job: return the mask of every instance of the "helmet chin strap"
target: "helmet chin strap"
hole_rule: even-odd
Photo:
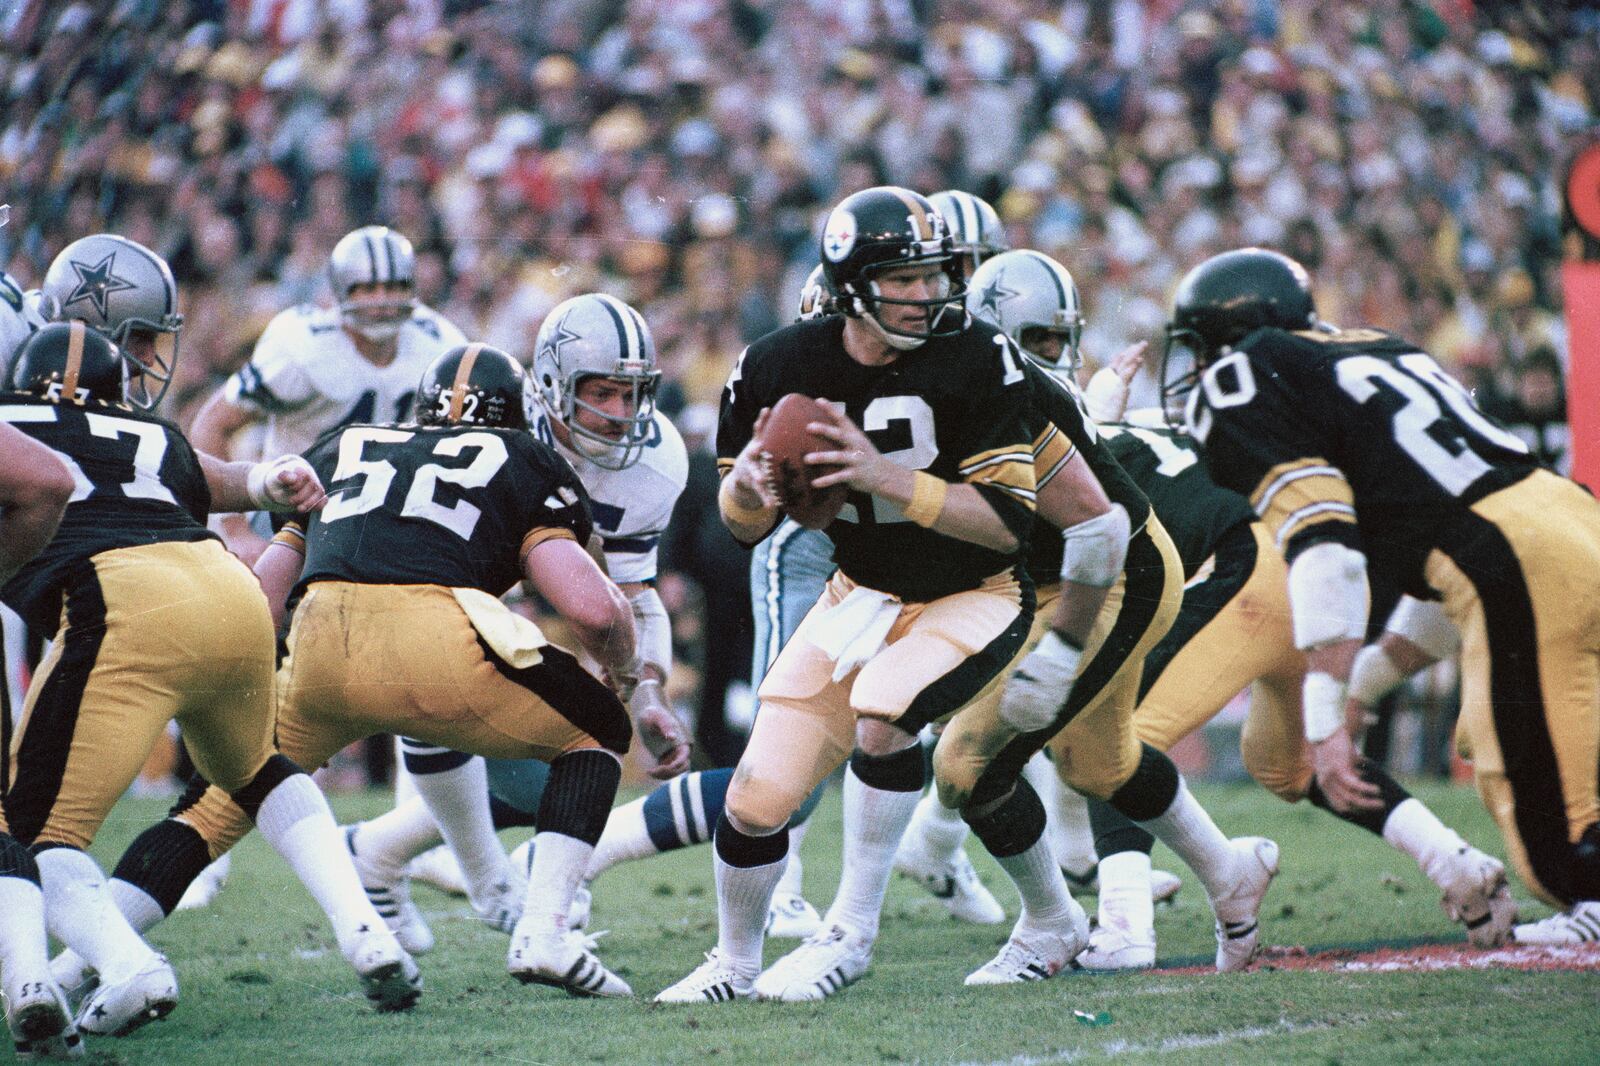
[[[860,317],[874,335],[883,342],[896,350],[909,351],[921,347],[929,338],[909,336],[892,332],[882,325],[875,314],[865,311]]]

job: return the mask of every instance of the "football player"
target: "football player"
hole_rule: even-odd
[[[725,388],[718,437],[722,516],[737,539],[754,545],[779,525],[779,503],[762,460],[766,410],[794,391],[831,401],[829,420],[811,426],[833,446],[807,459],[839,466],[812,484],[847,486],[848,500],[828,529],[838,569],[794,638],[784,646],[761,684],[755,727],[731,783],[714,839],[719,909],[719,941],[701,966],[657,997],[661,1002],[717,1002],[760,994],[783,999],[822,998],[865,973],[894,851],[926,780],[917,731],[970,701],[1015,653],[1032,618],[1032,589],[1019,569],[1033,515],[1034,479],[1026,390],[1018,358],[992,330],[966,317],[949,233],[937,211],[921,195],[896,187],[877,187],[848,196],[829,215],[820,244],[824,273],[839,314],[792,324],[757,341],[742,354]],[[801,946],[806,970],[781,962],[758,983],[768,904],[787,861],[787,823],[816,785],[848,759],[845,864],[839,892],[820,932]]]
[[[1414,345],[1381,330],[1336,330],[1317,319],[1307,274],[1299,263],[1274,252],[1249,247],[1210,258],[1186,274],[1175,295],[1166,351],[1189,349],[1197,369],[1177,382],[1163,368],[1163,388],[1183,393],[1185,421],[1218,483],[1248,497],[1288,564],[1287,587],[1295,644],[1307,653],[1303,709],[1317,785],[1335,810],[1379,810],[1382,790],[1363,775],[1345,719],[1346,683],[1368,619],[1367,571],[1414,597],[1439,600],[1461,635],[1462,693],[1459,741],[1472,752],[1478,790],[1502,832],[1512,864],[1536,896],[1566,909],[1553,923],[1577,923],[1600,910],[1600,792],[1600,505],[1580,487],[1539,466],[1521,440],[1481,413],[1468,392]]]
[[[465,337],[448,319],[415,299],[415,254],[407,237],[385,226],[363,226],[339,239],[329,258],[328,277],[336,305],[327,308],[305,304],[281,312],[272,319],[254,347],[251,359],[202,406],[194,421],[192,439],[199,450],[226,457],[238,450],[261,455],[302,454],[326,431],[340,424],[409,419],[416,384],[425,368],[444,350],[465,343]],[[239,518],[225,521],[225,536],[246,561],[253,561],[267,541]],[[258,438],[235,440],[235,436],[253,425],[263,428]]]
[[[1010,249],[1009,239],[994,207],[982,198],[957,188],[932,194],[928,199],[944,219],[952,237],[953,246],[957,255],[963,280],[970,281],[974,272],[986,259]]]
[[[0,989],[3,993],[6,1022],[19,1057],[64,1058],[81,1053],[81,1037],[73,1024],[69,1006],[49,970],[44,902],[39,869],[33,854],[9,833],[0,832]],[[52,540],[76,484],[65,463],[48,448],[6,424],[0,424],[0,583],[6,582]],[[12,706],[0,688],[0,748],[9,760]],[[0,284],[11,279],[0,274]]]
[[[1306,800],[1380,836],[1411,857],[1442,890],[1445,911],[1465,926],[1473,943],[1489,947],[1505,940],[1514,914],[1501,863],[1467,844],[1378,766],[1365,766],[1364,777],[1377,786],[1384,805],[1376,810],[1334,811],[1315,781],[1303,734],[1300,696],[1305,674],[1304,655],[1293,645],[1284,562],[1246,499],[1213,483],[1193,441],[1166,427],[1101,425],[1113,453],[1145,492],[1179,547],[1187,583],[1180,619],[1146,660],[1134,722],[1140,740],[1164,751],[1215,716],[1240,690],[1251,690],[1250,711],[1240,739],[1244,765],[1255,779],[1287,802]],[[1126,969],[1153,966],[1156,945],[1148,900],[1150,835],[1098,800],[1090,806],[1102,860],[1099,921],[1080,964],[1092,968]]]
[[[981,840],[1017,883],[1025,908],[1010,940],[995,958],[968,977],[969,984],[999,984],[1047,978],[1073,960],[1029,912],[1062,891],[1064,882],[1041,838],[1045,820],[1043,806],[1021,770],[1046,745],[1064,781],[1082,793],[1108,799],[1128,816],[1144,823],[1189,864],[1205,887],[1217,919],[1217,969],[1238,970],[1252,958],[1258,938],[1257,912],[1277,866],[1277,845],[1262,838],[1226,839],[1193,797],[1166,755],[1138,741],[1131,725],[1143,659],[1173,623],[1181,597],[1182,561],[1143,494],[1111,456],[1070,385],[1043,368],[1070,365],[1076,355],[1075,286],[1063,266],[1034,251],[1013,251],[991,259],[975,273],[967,306],[992,318],[1012,343],[1029,342],[1025,370],[1041,428],[1035,444],[1036,462],[1061,471],[1051,480],[1078,487],[1052,522],[1064,540],[1064,549],[1054,547],[1053,529],[1038,529],[1030,565],[1053,611],[1041,612],[1008,678],[954,717],[935,750],[936,780],[944,805],[959,808]],[[1023,295],[1049,293],[1055,307],[1041,329],[1036,304]]]
[[[395,732],[443,748],[505,758],[538,758],[551,763],[522,917],[514,929],[506,967],[518,980],[559,986],[577,995],[626,996],[630,988],[564,928],[572,897],[615,792],[632,729],[619,695],[629,695],[639,672],[630,604],[584,549],[592,530],[583,486],[566,462],[527,431],[532,390],[516,360],[498,350],[476,343],[448,350],[427,369],[418,388],[415,423],[347,426],[328,433],[307,455],[334,490],[325,509],[286,525],[257,564],[274,609],[295,603],[279,694],[278,737],[282,749],[316,766],[350,742],[378,732]],[[229,848],[247,828],[235,803],[214,787],[165,822],[186,843],[183,855],[159,868],[144,891],[170,900],[209,858]],[[523,577],[531,581],[606,673],[610,688],[495,598]],[[640,715],[640,735],[657,756],[685,742],[676,719]]]
[[[325,800],[305,772],[273,749],[272,624],[255,578],[203,525],[210,507],[297,509],[321,504],[321,486],[298,457],[280,463],[301,473],[290,487],[263,464],[225,463],[196,455],[177,428],[147,413],[161,390],[129,384],[153,367],[78,320],[42,327],[18,352],[12,368],[12,387],[0,417],[61,455],[76,484],[60,529],[44,552],[9,580],[0,594],[32,626],[55,641],[28,689],[5,806],[6,828],[36,855],[51,932],[94,971],[98,985],[83,1002],[76,1024],[83,1031],[123,1035],[168,1013],[176,1003],[177,985],[168,961],[150,949],[118,910],[128,899],[110,888],[86,849],[171,719],[180,720],[195,764],[273,844],[328,914],[342,950],[380,1007],[399,1009],[417,998],[418,972],[363,895]],[[111,277],[124,247],[97,264]],[[102,305],[95,310],[104,319],[119,313]]]
[[[653,337],[640,314],[624,302],[605,294],[584,294],[565,301],[547,315],[536,340],[533,376],[539,404],[532,430],[572,465],[589,494],[591,512],[610,576],[630,599],[644,668],[632,700],[635,715],[676,716],[663,692],[672,663],[671,622],[655,589],[658,543],[686,481],[688,460],[683,441],[669,419],[654,408],[658,374]],[[503,885],[513,884],[495,828],[534,824],[547,774],[543,764],[485,761],[409,740],[403,746],[404,758],[427,805],[412,801],[354,829],[349,837],[366,885],[390,920],[406,930],[401,939],[421,939],[421,917],[410,903],[403,871],[414,854],[438,840],[430,825],[434,818],[462,868],[466,890],[480,914],[490,915]],[[607,856],[644,850],[654,841],[631,804],[615,812],[596,857],[604,870]],[[658,778],[676,777],[687,767],[687,747],[670,752],[651,772]],[[579,926],[586,922],[588,901],[587,876],[573,918]],[[701,792],[703,782],[698,778],[678,785]],[[508,933],[522,900],[509,910]]]

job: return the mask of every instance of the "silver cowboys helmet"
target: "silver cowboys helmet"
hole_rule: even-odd
[[[1008,251],[987,260],[973,273],[967,292],[967,310],[975,317],[984,319],[1009,336],[1030,357],[1049,368],[1078,371],[1082,361],[1079,345],[1084,322],[1077,286],[1066,268],[1050,257],[1033,250]],[[1025,336],[1036,329],[1060,336],[1062,347],[1059,363],[1050,364],[1039,358],[1024,340]]]
[[[809,274],[800,292],[797,317],[796,321],[805,321],[826,316],[834,312],[831,297],[827,289],[822,266],[818,264]]]
[[[957,254],[972,255],[975,268],[994,255],[1009,250],[1010,244],[1003,225],[994,207],[982,198],[961,190],[947,190],[930,195],[929,200],[944,219],[951,233],[954,249]]]
[[[84,237],[68,245],[52,262],[41,286],[39,302],[58,321],[79,320],[110,338],[119,347],[140,357],[128,401],[148,411],[159,404],[171,382],[183,317],[177,310],[178,291],[171,269],[163,258],[139,243],[114,234],[104,233]],[[147,350],[141,342],[146,334],[151,342]]]
[[[403,235],[387,227],[374,225],[359,228],[341,238],[329,257],[329,277],[343,326],[373,342],[385,342],[393,339],[414,311],[415,255],[411,242]],[[406,287],[403,294],[367,294],[352,298],[351,291],[355,286],[398,283]]]
[[[649,327],[635,308],[607,294],[591,293],[570,298],[555,307],[544,320],[536,339],[534,363],[535,388],[548,416],[568,429],[572,447],[603,469],[620,470],[635,464],[654,432],[655,395],[661,375],[656,365],[656,349]],[[579,383],[592,376],[630,384],[632,391],[631,414],[619,417],[605,413],[577,398]],[[580,410],[603,421],[618,433],[613,437],[583,426],[576,416]]]

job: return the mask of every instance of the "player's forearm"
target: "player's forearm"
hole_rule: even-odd
[[[253,569],[267,599],[274,625],[280,629],[284,627],[287,600],[302,571],[304,560],[303,553],[285,542],[290,535],[281,533],[279,538],[270,543],[257,559]]]
[[[1109,592],[1109,587],[1099,587],[1072,581],[1062,581],[1061,590],[1051,622],[1052,629],[1081,649],[1087,645],[1095,623]]]
[[[243,512],[257,509],[249,494],[249,477],[252,464],[244,461],[228,461],[202,448],[196,443],[197,454],[211,497],[211,509],[215,512]]]
[[[61,481],[31,476],[25,485],[13,487],[0,514],[0,583],[10,579],[18,570],[47,546],[55,534],[73,489],[73,480],[64,467],[56,460],[55,465],[60,469]]]
[[[231,454],[232,436],[251,421],[250,413],[246,410],[228,402],[220,390],[205,403],[196,417],[189,431],[189,439],[197,451],[226,458]]]
[[[914,522],[938,533],[1008,554],[1018,550],[1019,540],[980,492],[972,485],[951,483],[921,471],[913,471],[893,463],[886,463],[871,492],[894,503]]]
[[[607,581],[604,588],[595,589],[582,598],[582,604],[569,604],[569,610],[562,612],[583,649],[615,678],[637,668],[637,647],[631,607],[627,599],[616,586]]]
[[[777,522],[778,508],[764,504],[755,493],[737,483],[734,476],[724,476],[718,495],[719,513],[725,526],[737,540],[746,545],[757,543],[766,536]]]
[[[670,674],[672,659],[671,619],[655,588],[643,582],[625,582],[618,586],[629,603],[634,624],[637,650],[641,665],[640,678],[664,683]]]

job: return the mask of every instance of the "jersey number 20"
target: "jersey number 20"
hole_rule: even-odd
[[[440,439],[432,450],[433,455],[455,457],[470,449],[476,452],[466,467],[450,467],[429,463],[417,468],[399,514],[428,520],[469,541],[481,516],[481,509],[463,499],[448,507],[434,499],[439,481],[469,489],[485,486],[509,459],[505,442],[492,433],[469,432]],[[362,458],[368,443],[402,443],[416,436],[414,432],[376,427],[361,427],[348,430],[340,438],[339,457],[333,476],[334,482],[361,477],[360,485],[344,489],[337,498],[331,498],[321,513],[321,521],[328,523],[367,513],[382,506],[399,471],[388,460]]]

